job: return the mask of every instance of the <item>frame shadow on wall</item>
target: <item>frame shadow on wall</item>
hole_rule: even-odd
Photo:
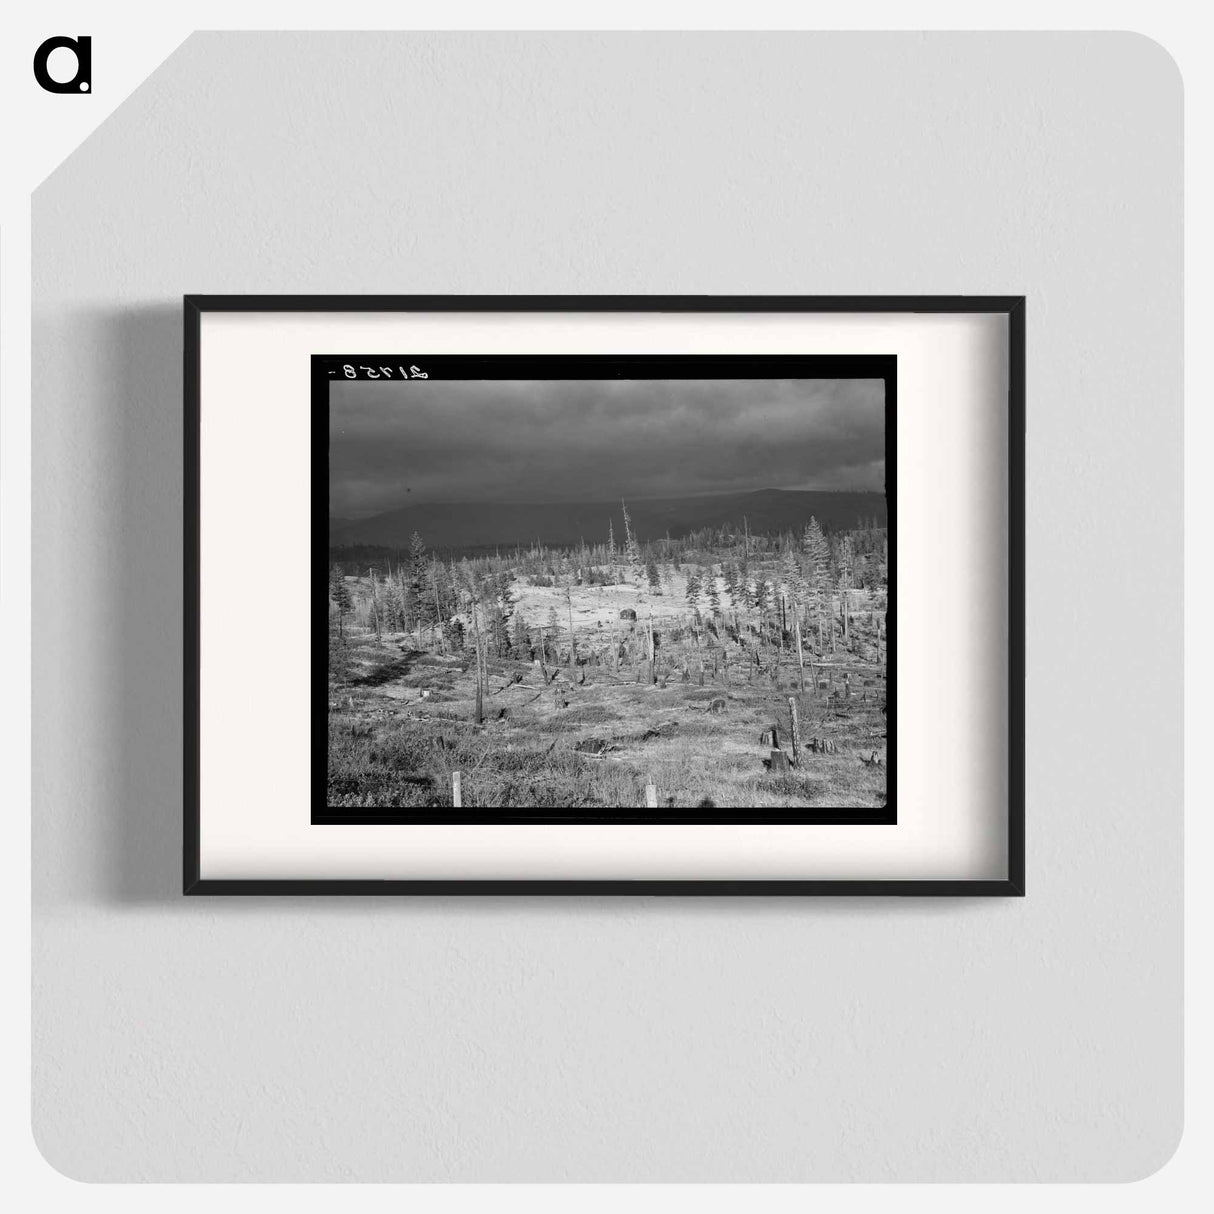
[[[181,844],[183,710],[182,693],[183,584],[181,544],[183,418],[179,402],[182,371],[179,305],[175,302],[105,314],[101,325],[100,356],[113,364],[104,369],[96,390],[102,398],[99,441],[109,449],[96,453],[112,482],[105,505],[110,543],[107,566],[99,576],[104,599],[96,604],[102,623],[104,681],[112,697],[97,727],[114,780],[97,798],[102,818],[96,825],[104,844],[95,850],[99,881],[106,899],[124,903],[179,902],[178,864]]]

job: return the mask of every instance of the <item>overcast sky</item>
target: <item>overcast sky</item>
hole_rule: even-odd
[[[764,488],[884,489],[884,404],[882,380],[655,380],[340,382],[331,386],[330,443],[330,515],[358,518],[404,505],[443,501],[529,502],[592,501],[745,491]]]

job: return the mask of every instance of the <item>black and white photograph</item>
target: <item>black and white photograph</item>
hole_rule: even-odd
[[[503,811],[503,820],[746,821],[893,823],[895,598],[893,457],[897,359],[888,356],[436,357],[410,354],[313,358],[313,823],[459,821],[461,810]]]

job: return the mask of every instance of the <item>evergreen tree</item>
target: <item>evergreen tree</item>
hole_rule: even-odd
[[[803,602],[805,595],[805,589],[804,582],[795,552],[791,546],[786,548],[781,559],[781,571],[780,575],[781,589],[787,598],[796,603]]]
[[[512,578],[508,571],[502,570],[494,580],[494,594],[499,609],[505,622],[509,622],[513,616],[515,608],[513,592]]]
[[[829,571],[829,547],[821,528],[816,519],[811,517],[810,523],[806,526],[802,542],[803,551],[807,559],[807,580],[811,591],[815,591],[826,584]]]
[[[384,595],[384,609],[386,622],[389,630],[395,632],[406,631],[404,589],[397,577],[390,577],[385,586]]]
[[[415,531],[411,536],[408,575],[409,606],[413,617],[411,623],[419,629],[434,623],[438,617],[433,600],[433,592],[430,588],[429,564],[424,543],[420,534]]]
[[[659,572],[656,563],[650,559],[646,567],[646,574],[650,591],[655,594],[661,593]]]
[[[625,556],[631,576],[639,584],[642,571],[642,565],[636,536],[631,527],[631,521],[626,508],[626,504],[621,500],[622,511],[625,528]]]
[[[465,646],[467,639],[463,623],[458,618],[454,617],[443,624],[442,632],[448,648],[454,652],[458,652]]]
[[[730,598],[731,606],[736,606],[738,595],[738,574],[735,565],[731,562],[726,562],[723,568],[723,575],[725,586]]]
[[[698,604],[700,599],[702,587],[701,579],[698,571],[694,570],[688,574],[686,588],[686,600],[693,609],[698,609]]]
[[[816,518],[812,517],[805,530],[802,543],[807,563],[807,574],[806,578],[808,597],[812,599],[820,650],[825,640],[824,629],[830,618],[829,604],[830,586],[830,556],[829,545]]]
[[[370,603],[368,611],[377,640],[381,638],[383,629],[381,594],[375,569],[371,568],[368,572],[370,589]]]
[[[516,657],[526,660],[530,659],[530,638],[525,620],[521,612],[516,611],[513,616],[512,639],[512,648]]]
[[[492,646],[495,656],[500,658],[506,655],[510,646],[510,642],[507,625],[498,603],[494,601],[486,604],[486,619],[489,642]]]
[[[330,581],[330,597],[336,609],[339,626],[339,637],[344,640],[344,617],[352,612],[353,604],[352,599],[340,567],[336,565],[331,572]]]

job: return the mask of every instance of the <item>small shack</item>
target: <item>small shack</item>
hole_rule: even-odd
[[[637,614],[635,610],[626,608],[619,612],[619,620],[635,623],[637,619]]]

